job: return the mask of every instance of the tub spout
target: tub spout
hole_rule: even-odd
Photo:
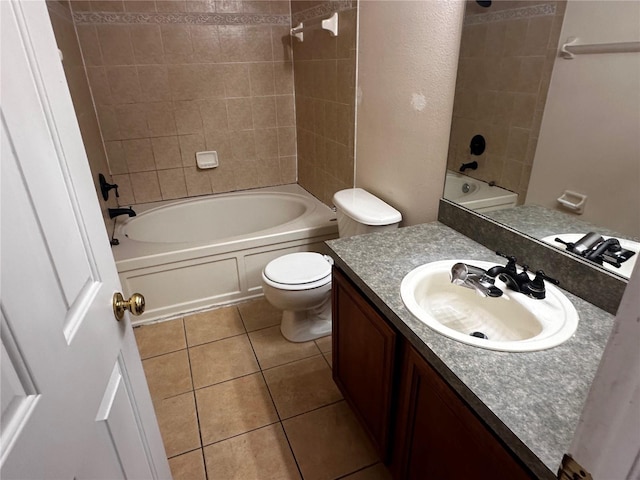
[[[460,172],[464,172],[466,169],[470,169],[475,170],[478,168],[478,162],[476,161],[472,161],[474,162],[464,163],[462,164],[459,170]]]
[[[130,217],[136,216],[136,215],[135,211],[131,208],[109,208],[108,211],[109,217],[112,219],[118,216],[127,214]]]

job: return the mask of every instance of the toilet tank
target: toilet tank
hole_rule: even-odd
[[[339,236],[344,237],[397,228],[398,224],[402,219],[401,213],[377,197],[360,188],[352,188],[336,192],[333,198],[334,205],[336,205]]]

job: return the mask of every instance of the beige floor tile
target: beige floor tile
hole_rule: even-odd
[[[200,388],[259,371],[259,367],[247,336],[241,335],[190,348],[189,352],[193,377],[194,388]]]
[[[194,346],[245,333],[244,327],[237,308],[235,306],[198,313],[184,318],[187,342],[188,346]]]
[[[335,478],[350,473],[379,461],[375,452],[369,440],[347,405],[344,401],[283,421],[283,425],[297,461],[305,480],[322,480]]]
[[[206,476],[202,449],[198,449],[169,459],[169,464],[173,480],[206,480]]]
[[[288,418],[339,401],[342,397],[332,378],[331,372],[322,354],[311,358],[301,360],[264,371],[266,381],[281,419]]]
[[[195,391],[196,395],[203,444],[206,445],[268,425],[278,420],[276,411],[261,373],[257,373]]]
[[[184,394],[159,401],[155,405],[156,414],[168,458],[169,457],[175,456],[201,447],[195,404],[194,395],[193,391]]]
[[[191,379],[191,375],[187,350],[182,350],[177,352],[167,354],[143,360],[143,365],[150,392],[154,401],[187,392],[193,389]]]
[[[282,336],[279,325],[272,327],[248,333],[262,370],[280,365],[304,358],[316,355],[321,352],[313,341],[299,343],[289,342]]]
[[[169,321],[146,325],[135,328],[134,332],[141,358],[144,359],[172,352],[186,348],[183,322],[182,318]]]
[[[324,353],[329,352],[332,350],[332,339],[331,335],[323,337],[322,337],[316,340],[315,341],[316,344],[320,350],[320,351]]]
[[[300,479],[300,475],[280,424],[275,424],[205,447],[204,451],[209,479],[244,480],[249,479],[272,480]]]
[[[372,466],[361,470],[355,473],[342,478],[345,480],[392,480],[392,476],[387,469],[382,463],[378,463]]]
[[[247,331],[249,332],[275,325],[279,325],[282,317],[282,311],[275,308],[264,298],[237,305],[239,310]]]

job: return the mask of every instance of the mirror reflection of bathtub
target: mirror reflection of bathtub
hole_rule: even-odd
[[[471,210],[482,213],[500,210],[515,207],[517,203],[518,194],[497,186],[491,185],[485,182],[448,170],[446,174],[446,178],[444,192],[444,198],[453,201],[462,206]]]

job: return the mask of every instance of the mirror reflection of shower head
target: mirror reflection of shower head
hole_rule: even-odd
[[[492,0],[476,0],[476,3],[482,7],[487,8],[491,6],[492,2]]]

